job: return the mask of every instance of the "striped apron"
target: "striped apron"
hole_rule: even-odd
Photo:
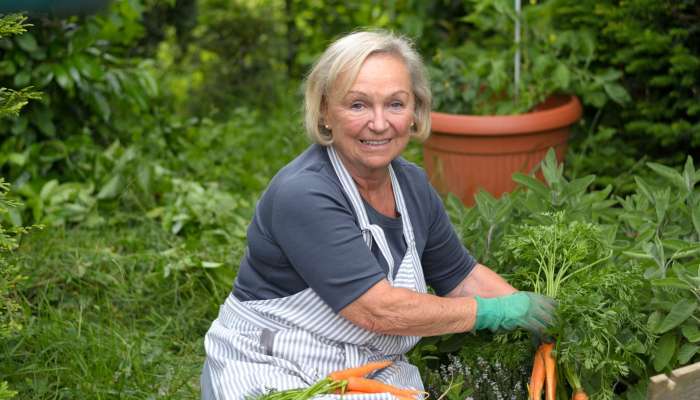
[[[231,293],[220,309],[218,317],[212,324],[205,337],[206,358],[201,378],[202,398],[219,400],[244,399],[261,395],[272,389],[283,390],[310,386],[333,371],[356,366],[372,361],[385,360],[395,361],[390,366],[371,377],[399,387],[424,390],[417,367],[408,363],[404,354],[416,344],[421,337],[377,334],[357,326],[333,311],[311,287],[290,296],[267,300],[240,301]],[[389,166],[392,185],[397,208],[403,219],[403,234],[408,248],[395,276],[393,258],[383,231],[379,226],[370,224],[361,197],[351,177],[333,148],[329,146],[327,151],[336,174],[356,213],[365,242],[370,247],[376,242],[389,267],[388,280],[394,286],[425,293],[426,286],[409,216],[393,167]],[[352,400],[393,400],[394,396],[387,394],[353,395]],[[340,399],[340,395],[323,395],[322,399]]]

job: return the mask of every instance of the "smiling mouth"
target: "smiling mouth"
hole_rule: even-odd
[[[360,140],[361,143],[366,144],[364,145],[377,146],[387,144],[389,143],[391,139],[386,139],[384,140]]]

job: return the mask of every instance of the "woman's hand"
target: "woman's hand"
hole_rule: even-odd
[[[500,329],[512,330],[519,327],[540,335],[551,325],[555,308],[555,301],[549,297],[530,292],[520,292],[508,295],[490,298],[475,297],[477,304],[475,329],[489,329],[493,331]]]

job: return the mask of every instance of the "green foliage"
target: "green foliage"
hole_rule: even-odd
[[[31,88],[24,88],[17,91],[9,89],[2,87],[4,88],[0,88],[0,118],[10,117],[14,117],[18,116],[20,110],[26,105],[27,105],[30,99],[40,99],[41,97],[40,92],[33,91]]]
[[[440,341],[436,338],[425,338],[418,347],[423,354],[436,354],[432,357],[437,360],[440,354],[445,360],[440,365],[432,361],[431,368],[424,368],[424,383],[432,398],[445,398],[451,400],[459,400],[467,398],[480,399],[528,399],[527,386],[529,379],[529,371],[526,366],[532,363],[532,351],[530,342],[522,339],[505,343],[492,335],[479,333],[479,335],[450,335],[449,341]],[[414,350],[414,354],[419,354],[418,350]]]
[[[30,88],[23,88],[18,90],[14,90],[3,87],[0,87],[0,119],[7,117],[16,117],[19,113],[20,109],[27,105],[30,99],[41,99],[40,93],[35,91]],[[26,23],[26,17],[20,14],[11,14],[0,18],[0,39],[10,36],[24,33],[31,24]]]
[[[436,110],[458,114],[513,114],[529,111],[555,92],[578,94],[585,103],[599,108],[610,99],[622,105],[629,100],[629,95],[619,83],[621,73],[613,68],[593,68],[591,64],[596,50],[596,38],[594,32],[584,28],[574,29],[560,29],[555,26],[562,1],[546,1],[524,7],[519,17],[511,2],[504,0],[468,1],[471,11],[463,20],[471,28],[461,47],[440,49],[434,57],[431,69]],[[520,79],[516,88],[514,78],[514,56],[517,48],[521,50]],[[515,22],[519,18],[522,28],[521,43],[514,43]]]
[[[516,270],[524,279],[534,292],[544,294],[555,299],[565,295],[564,291],[567,281],[573,278],[577,282],[576,275],[588,272],[592,268],[610,258],[612,252],[607,249],[611,244],[610,234],[607,241],[603,238],[602,227],[590,223],[577,221],[568,221],[565,212],[537,216],[543,221],[538,224],[528,224],[516,226],[513,233],[505,238],[504,249],[511,259],[520,264]]]
[[[656,343],[653,355],[653,367],[655,371],[667,371],[699,358],[697,343],[700,339],[700,269],[697,262],[700,251],[700,192],[696,186],[700,179],[700,170],[695,169],[692,158],[688,157],[682,172],[660,164],[648,163],[648,167],[657,174],[654,184],[637,177],[637,191],[620,202],[624,210],[621,227],[628,239],[622,255],[632,262],[638,263],[644,270],[644,275],[652,285],[653,293],[650,303],[650,313],[647,323],[649,329],[661,336]]]
[[[98,145],[112,142],[116,137],[125,140],[140,140],[158,130],[158,120],[154,100],[159,93],[152,71],[152,65],[142,60],[122,58],[126,48],[140,33],[138,27],[139,8],[136,2],[114,2],[111,17],[95,16],[84,19],[53,20],[37,20],[29,31],[13,39],[0,39],[3,56],[0,66],[0,85],[15,90],[2,93],[17,98],[20,94],[26,97],[32,92],[20,90],[28,85],[43,91],[42,101],[33,102],[13,121],[0,121],[2,157],[0,161],[3,174],[20,187],[27,180],[41,185],[51,178],[63,179],[80,177],[89,167],[82,163]]]
[[[695,3],[691,1],[660,1],[635,0],[626,2],[606,1],[589,1],[569,2],[561,9],[562,17],[558,23],[566,28],[586,25],[598,34],[598,49],[592,61],[594,65],[622,68],[622,82],[633,100],[622,107],[612,104],[589,114],[587,133],[576,139],[574,155],[579,151],[578,143],[583,142],[584,156],[573,158],[576,170],[596,173],[604,184],[614,183],[618,194],[624,195],[634,191],[633,175],[647,175],[644,162],[653,161],[680,167],[688,154],[696,154],[700,143],[700,120],[698,96],[700,69],[700,37],[696,27],[699,21]]]
[[[283,10],[278,1],[251,2],[240,0],[204,0],[198,2],[196,23],[191,32],[186,46],[182,48],[176,41],[176,30],[166,31],[167,41],[159,48],[159,58],[166,67],[177,69],[178,73],[166,77],[169,86],[175,95],[175,100],[184,111],[199,115],[221,112],[245,104],[267,108],[281,96],[280,89],[285,86],[285,41],[283,18]]]
[[[625,66],[625,80],[636,101],[629,107],[624,109],[621,118],[627,137],[646,140],[648,149],[657,144],[666,147],[683,145],[700,146],[700,107],[697,102],[698,76],[700,69],[700,48],[698,44],[698,32],[691,28],[698,18],[693,2],[657,2],[638,0],[620,5],[609,3],[598,4],[595,8],[596,15],[604,16],[600,27],[611,50],[614,46],[616,51],[601,52],[600,56],[604,61]],[[654,144],[649,143],[649,137],[654,137]]]
[[[0,176],[0,346],[4,345],[7,341],[14,338],[22,333],[25,317],[22,307],[19,292],[17,288],[26,278],[15,264],[8,260],[8,256],[17,249],[20,236],[28,232],[28,228],[20,226],[6,227],[7,215],[11,210],[21,204],[7,198],[9,186]],[[0,373],[0,399],[9,399],[14,397],[18,392],[9,389],[4,374]]]
[[[308,1],[298,0],[286,1],[287,34],[290,39],[288,60],[292,63],[290,70],[292,76],[301,77],[330,42],[342,34],[361,28],[382,28],[404,34],[413,39],[425,58],[430,58],[438,45],[455,44],[466,29],[455,22],[464,14],[464,8],[460,1],[440,0],[427,2],[418,0],[346,2],[339,0]]]
[[[639,353],[650,350],[653,338],[646,328],[642,310],[649,296],[649,289],[641,278],[641,269],[629,266],[621,267],[611,262],[615,238],[614,228],[581,221],[569,221],[564,212],[541,215],[538,222],[529,222],[519,226],[504,240],[502,260],[517,266],[513,281],[517,287],[546,294],[558,300],[557,321],[551,333],[556,337],[557,361],[572,370],[580,377],[589,394],[612,399],[614,383],[632,370],[643,374],[645,364]]]
[[[7,198],[10,186],[0,175],[0,345],[21,331],[24,318],[18,298],[16,287],[25,277],[21,275],[16,265],[7,261],[7,255],[18,247],[18,241],[21,235],[27,233],[28,229],[18,224],[14,226],[6,226],[7,221],[11,219],[11,211],[22,204]],[[29,99],[35,99],[40,98],[39,93],[26,88],[15,91],[0,87],[0,119],[16,116],[22,107],[27,104]],[[0,39],[9,35],[15,35],[24,33],[27,26],[24,16],[16,14],[0,17]],[[0,399],[9,399],[14,397],[18,392],[9,389],[8,383],[0,379]]]
[[[513,178],[525,188],[497,199],[480,192],[474,208],[466,209],[456,199],[448,198],[447,207],[454,224],[467,246],[477,258],[508,278],[518,288],[543,291],[546,286],[558,286],[557,292],[550,292],[558,299],[557,322],[550,333],[557,339],[557,359],[578,378],[589,393],[598,398],[611,398],[617,393],[643,391],[646,379],[650,374],[671,370],[699,359],[700,339],[700,270],[697,262],[700,251],[700,223],[697,185],[700,175],[689,156],[682,171],[657,163],[647,163],[655,178],[635,177],[634,192],[625,197],[611,197],[612,188],[592,190],[593,176],[568,180],[551,151],[539,169],[544,182],[527,175],[515,174]],[[425,376],[431,375],[426,368],[438,361],[448,362],[437,349],[458,349],[460,341],[452,335],[432,340],[431,346],[423,343],[412,359],[422,361]],[[517,343],[523,337],[504,335],[495,339],[503,343]],[[473,362],[475,356],[463,353],[461,362]],[[550,280],[542,272],[550,269]]]
[[[9,190],[9,185],[0,177],[0,341],[17,333],[21,328],[21,315],[20,310],[15,298],[15,286],[24,278],[18,272],[15,266],[8,263],[6,259],[6,254],[11,252],[17,248],[19,235],[26,233],[26,229],[21,227],[6,227],[4,223],[6,215],[10,210],[19,204],[6,198]]]
[[[8,14],[10,15],[5,15],[0,18],[0,38],[21,34],[25,32],[27,27],[32,25],[27,23],[26,24],[27,17],[21,14]]]

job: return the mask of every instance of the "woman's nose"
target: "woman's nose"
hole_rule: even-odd
[[[372,131],[379,132],[386,130],[388,126],[388,122],[385,116],[384,111],[381,107],[374,109],[369,123],[369,127]]]

